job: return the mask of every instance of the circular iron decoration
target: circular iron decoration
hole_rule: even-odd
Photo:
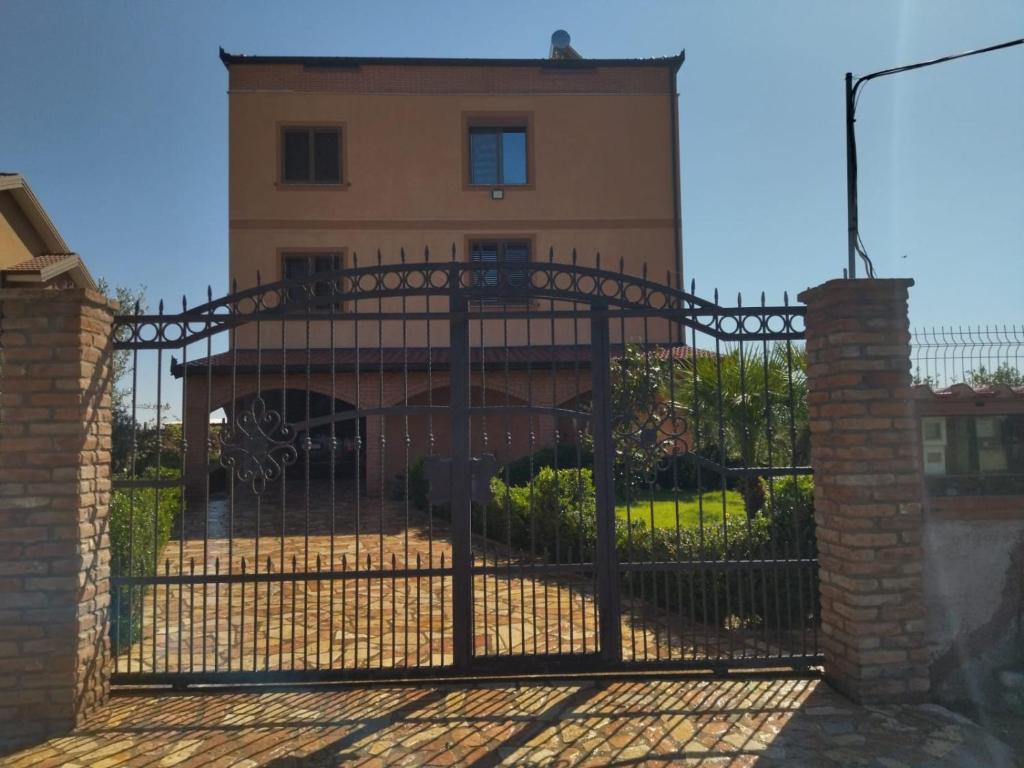
[[[293,445],[296,435],[294,427],[284,421],[278,412],[268,408],[261,397],[256,397],[245,410],[238,413],[231,428],[226,425],[220,436],[221,453],[220,464],[233,473],[240,482],[248,483],[254,494],[260,494],[265,490],[267,483],[277,480],[283,475],[285,467],[295,464],[298,453]]]

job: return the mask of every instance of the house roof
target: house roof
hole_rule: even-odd
[[[10,193],[44,243],[48,252],[56,254],[68,254],[71,250],[55,226],[38,199],[32,191],[24,177],[18,173],[0,172],[0,192]]]
[[[450,349],[446,347],[374,348],[350,348],[308,350],[309,371],[330,371],[333,363],[335,370],[355,370],[357,359],[360,370],[373,372],[379,370],[426,370],[429,364],[432,369],[447,370],[450,366]],[[479,365],[482,359],[497,376],[507,362],[510,369],[520,370],[530,368],[541,370],[590,366],[592,353],[591,345],[546,345],[473,348],[470,352],[470,365]],[[255,372],[258,365],[263,374],[281,371],[282,350],[238,349],[188,361],[187,366],[190,375],[206,374],[208,367],[214,373]],[[660,344],[651,349],[661,359],[687,360],[693,356],[694,350],[688,346]],[[304,373],[307,365],[307,349],[288,349],[284,354],[286,372]],[[170,370],[175,377],[181,377],[184,365],[175,360]],[[621,345],[612,345],[612,355],[622,352]]]
[[[927,385],[918,385],[913,388],[915,397],[919,399],[934,399],[942,401],[1015,401],[1019,400],[1024,401],[1024,386],[990,385],[975,388],[963,383],[961,383],[938,389],[933,389]]]
[[[96,289],[96,284],[78,254],[72,253],[54,253],[41,255],[18,263],[0,270],[7,283],[46,283],[63,274],[68,274],[69,278],[78,286]]]
[[[259,56],[232,54],[220,47],[220,58],[227,69],[234,65],[255,64],[297,64],[312,68],[356,68],[363,65],[390,66],[514,67],[538,67],[548,69],[589,69],[605,67],[669,67],[678,72],[685,59],[685,50],[674,56],[647,58],[604,59],[586,58],[573,59],[567,58],[522,58],[508,59],[486,58],[434,58],[412,57],[333,57],[311,56]]]

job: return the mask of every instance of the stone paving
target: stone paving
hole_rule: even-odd
[[[141,639],[129,648],[123,641],[117,660],[118,672],[241,671],[437,666],[453,663],[451,575],[391,577],[393,569],[451,568],[451,542],[447,522],[388,499],[363,499],[357,508],[354,489],[339,482],[332,507],[330,488],[323,482],[311,488],[308,509],[302,488],[289,488],[284,512],[280,494],[269,491],[260,498],[238,491],[233,502],[224,498],[211,500],[208,516],[189,509],[183,537],[177,529],[161,555],[159,575],[198,574],[233,573],[272,575],[264,582],[181,586],[172,584],[147,589],[142,599]],[[531,564],[493,542],[474,540],[475,565],[495,567],[495,573],[474,577],[474,651],[477,655],[597,652],[598,618],[593,581],[580,577],[530,577],[518,566]],[[623,596],[623,656],[627,659],[705,658],[727,653],[736,658],[777,652],[779,640],[736,629],[718,631],[671,616],[628,594]],[[329,570],[364,573],[357,579],[278,581],[283,562],[285,574],[307,575]],[[113,596],[126,611],[127,590]]]
[[[16,768],[139,766],[472,766],[635,766],[644,765],[793,767],[942,768],[954,766],[996,768],[1018,765],[1008,747],[969,721],[936,706],[856,707],[818,680],[688,680],[575,681],[552,683],[406,687],[332,687],[254,692],[122,693],[74,734],[1,759],[0,765]]]

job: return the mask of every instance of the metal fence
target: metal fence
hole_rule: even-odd
[[[915,382],[938,388],[964,383],[974,386],[997,384],[1024,385],[1024,325],[1003,325],[916,328],[912,332],[912,363]]]
[[[115,438],[113,556],[115,684],[307,680],[684,667],[704,669],[803,667],[820,663],[817,563],[808,465],[802,305],[723,306],[644,277],[566,262],[484,265],[459,260],[368,264],[240,290],[176,314],[129,314],[118,318],[116,348],[125,361]],[[173,433],[158,417],[152,437],[137,418],[137,393],[148,372],[155,374],[159,407],[168,373],[181,382],[182,425]],[[216,440],[210,439],[210,415],[227,415]],[[228,351],[213,354],[213,337],[226,338]]]

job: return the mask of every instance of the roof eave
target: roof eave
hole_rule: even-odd
[[[330,68],[354,68],[364,65],[391,66],[452,66],[539,67],[547,69],[590,69],[602,67],[655,67],[668,66],[677,72],[685,59],[685,50],[674,56],[643,59],[557,59],[543,58],[503,59],[471,58],[391,57],[331,57],[309,56],[250,56],[230,53],[220,46],[219,58],[228,70],[232,65],[247,64],[286,64]]]
[[[53,253],[63,253],[71,251],[40,202],[23,176],[19,174],[12,174],[0,177],[0,190],[10,193],[37,233],[44,242],[47,251]]]

